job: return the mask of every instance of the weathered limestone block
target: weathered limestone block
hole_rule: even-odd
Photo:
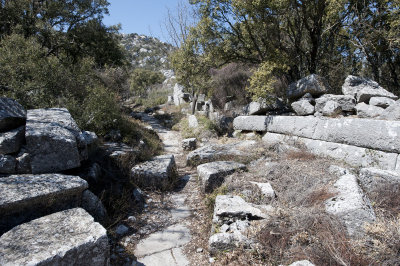
[[[356,236],[361,237],[364,233],[363,224],[373,222],[376,218],[374,211],[369,200],[358,185],[356,176],[349,174],[343,176],[335,183],[333,192],[337,192],[337,195],[329,199],[325,203],[325,208],[327,212],[340,218],[346,227],[347,231],[350,236]]]
[[[0,132],[8,131],[16,128],[25,124],[26,118],[26,112],[24,108],[16,101],[12,99],[3,97],[1,98],[0,99]]]
[[[281,134],[267,133],[262,139],[270,146],[283,145],[302,146],[315,155],[341,160],[355,167],[377,167],[388,170],[394,170],[396,166],[396,162],[398,155],[397,153],[390,153],[368,149],[349,145],[310,139],[293,136],[289,136]]]
[[[262,99],[261,98],[257,101],[254,101],[245,106],[243,110],[245,115],[264,115],[269,111],[274,111],[284,109],[285,105],[281,99],[274,97],[276,98],[268,99],[270,100]]]
[[[229,175],[239,170],[245,170],[246,166],[243,164],[231,161],[216,161],[218,162],[213,162],[200,165],[197,168],[197,172],[202,184],[203,189],[205,193],[211,193],[215,189],[219,187],[224,182],[224,178]]]
[[[199,125],[197,118],[195,115],[189,115],[188,118],[188,124],[189,128],[197,128]]]
[[[292,109],[294,110],[296,114],[301,116],[310,115],[314,114],[315,110],[315,107],[307,100],[302,100],[301,98],[301,100],[294,102],[291,105]]]
[[[184,139],[182,142],[182,147],[184,150],[191,151],[196,149],[197,145],[197,139],[195,138],[187,138],[189,139]]]
[[[322,115],[332,117],[339,115],[342,111],[341,106],[335,101],[327,101],[325,105],[324,106],[321,111]]]
[[[110,254],[106,229],[99,224],[94,222],[92,217],[81,208],[75,208],[52,214],[15,227],[0,237],[0,265],[8,266],[23,265],[109,265],[109,260]]]
[[[354,97],[350,95],[341,95],[325,94],[315,100],[316,103],[315,108],[316,113],[317,112],[322,112],[322,111],[325,106],[327,102],[331,101],[335,102],[341,107],[342,111],[346,111],[349,112],[354,111],[355,105],[356,105],[356,101]]]
[[[399,171],[389,170],[384,170],[376,168],[362,168],[360,171],[359,180],[363,188],[367,190],[368,191],[370,191],[382,185],[387,185],[400,184],[400,173]]]
[[[239,116],[234,119],[233,124],[234,130],[256,131],[265,131],[267,130],[266,123],[268,117],[266,116]]]
[[[80,206],[81,202],[82,193],[88,186],[87,182],[79,177],[56,174],[44,174],[42,175],[16,175],[0,178],[0,234],[19,224],[48,214],[54,212],[75,207]]]
[[[383,113],[384,109],[380,107],[372,105],[369,105],[362,102],[362,103],[357,104],[356,108],[357,112],[357,116],[361,118],[374,118],[379,116]]]
[[[15,157],[10,155],[4,155],[0,154],[0,174],[15,174],[16,172],[17,161]]]
[[[386,108],[390,106],[396,102],[395,100],[385,97],[374,97],[370,98],[369,104],[375,106],[383,108]]]
[[[250,246],[251,242],[249,239],[239,232],[235,232],[231,233],[217,233],[211,236],[208,243],[209,245],[209,251],[211,255],[215,255],[216,254],[220,251],[224,251],[231,250],[238,247],[243,246],[244,248],[248,248]]]
[[[7,132],[1,133],[0,134],[0,154],[9,154],[18,152],[23,144],[25,132],[25,128],[26,127],[22,126],[20,127],[15,129]]]
[[[390,120],[395,121],[393,120],[399,121],[400,119],[400,99],[393,104],[386,108],[378,118],[388,120]]]
[[[31,157],[31,161],[32,173],[36,174],[45,173],[57,172],[78,167],[80,166],[80,154],[78,148],[79,144],[77,138],[80,134],[80,130],[66,108],[52,108],[50,109],[37,109],[28,111],[26,129],[26,136],[27,148]]]
[[[287,92],[287,95],[289,99],[296,99],[300,98],[307,93],[309,93],[313,96],[318,96],[327,93],[329,90],[329,86],[324,78],[321,77],[315,74],[312,74],[293,83],[289,85]]]
[[[269,200],[271,200],[275,198],[276,196],[276,194],[270,183],[266,183],[250,182],[252,184],[257,186],[261,191],[261,192],[265,198],[266,197]]]
[[[88,213],[94,217],[95,221],[102,223],[104,223],[108,220],[107,212],[104,206],[99,198],[89,190],[85,190],[82,195],[82,202],[81,207],[87,211]]]
[[[308,138],[312,138],[319,121],[324,118],[307,117],[287,116],[269,116],[266,121],[267,127],[267,131],[276,133],[292,135]]]
[[[173,155],[162,155],[154,158],[150,161],[145,162],[136,166],[131,169],[131,177],[134,183],[140,187],[145,188],[149,188],[165,190],[172,187],[175,182],[178,176],[175,160]]]

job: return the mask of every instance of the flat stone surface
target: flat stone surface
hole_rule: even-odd
[[[94,222],[92,217],[85,211],[79,208],[75,208],[49,215],[18,226],[14,228],[0,237],[0,265],[10,266],[19,265],[109,265],[109,253],[108,238],[106,233],[106,229],[99,224]]]
[[[138,262],[144,264],[142,265],[155,266],[159,266],[172,265],[181,266],[188,265],[190,264],[183,252],[182,248],[176,248],[164,251],[147,256],[140,259],[138,259]]]
[[[224,178],[229,175],[239,170],[246,170],[246,165],[232,161],[216,161],[218,162],[213,162],[200,165],[197,168],[197,172],[202,184],[205,193],[210,193],[224,182]]]
[[[189,115],[188,118],[188,124],[189,128],[197,128],[199,125],[198,121],[195,115]]]
[[[258,131],[266,131],[267,127],[266,126],[266,121],[267,117],[265,116],[239,116],[234,119],[233,124],[234,130]]]
[[[67,109],[63,108],[52,108],[50,109],[41,109],[29,110],[27,115],[26,132],[26,136],[27,148],[31,156],[31,161],[32,173],[36,174],[57,172],[78,167],[80,166],[80,154],[78,148],[79,142],[77,138],[81,132]]]
[[[268,116],[267,119],[267,131],[270,132],[284,134],[293,135],[301,137],[309,138],[313,138],[314,133],[316,128],[318,124],[321,119],[327,119],[325,118],[318,118],[307,116],[309,117],[289,116]]]
[[[56,174],[44,174],[42,175],[17,175],[1,178],[0,179],[0,233],[14,226],[50,213],[56,211],[60,211],[68,208],[80,206],[82,193],[88,186],[86,181],[77,176],[71,176]]]
[[[131,177],[134,182],[140,187],[152,188],[161,189],[166,189],[172,186],[175,182],[178,176],[176,166],[174,155],[163,155],[155,157],[150,161],[145,162],[141,164],[137,165],[131,169]]]
[[[26,112],[24,108],[18,102],[13,99],[1,97],[0,100],[0,132],[8,131],[20,126],[24,125],[26,120]]]
[[[13,130],[1,133],[0,134],[0,154],[9,154],[18,152],[20,149],[24,140],[25,130],[25,128],[26,127],[22,126],[18,128]]]
[[[249,247],[250,243],[251,243],[250,240],[239,232],[236,232],[232,233],[217,233],[211,236],[208,243],[209,245],[209,251],[211,255],[215,255],[216,254],[220,251],[226,251],[231,250],[240,246]]]
[[[350,236],[362,236],[364,232],[363,226],[366,222],[369,223],[373,222],[376,218],[374,211],[369,200],[358,185],[356,176],[349,174],[339,177],[339,180],[334,185],[334,189],[331,190],[337,193],[337,195],[329,199],[325,203],[325,210],[329,213],[339,217],[346,227],[347,231]]]

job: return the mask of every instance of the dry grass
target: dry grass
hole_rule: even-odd
[[[289,151],[287,154],[287,159],[292,160],[297,160],[306,161],[315,160],[316,158],[316,156],[311,153],[304,150],[299,150],[301,151]]]

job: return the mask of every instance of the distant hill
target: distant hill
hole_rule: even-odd
[[[171,44],[165,43],[156,38],[137,34],[133,33],[131,34],[122,34],[122,38],[121,42],[127,51],[129,59],[133,67],[140,67],[149,69],[154,70],[166,70],[170,69],[168,59],[168,55],[174,48]]]

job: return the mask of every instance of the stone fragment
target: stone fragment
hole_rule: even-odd
[[[0,234],[19,224],[48,214],[70,208],[80,206],[83,191],[89,186],[86,181],[77,176],[70,176],[58,174],[44,174],[42,175],[16,175],[0,178],[0,213]]]
[[[16,161],[17,159],[16,172],[18,174],[30,174],[31,172],[31,168],[30,157],[29,153],[26,152],[23,148],[17,156]]]
[[[197,168],[197,172],[202,184],[203,189],[205,193],[211,193],[215,189],[219,187],[224,181],[225,177],[239,170],[246,170],[246,166],[243,164],[231,161],[219,161],[215,162],[212,162],[200,165]]]
[[[363,188],[367,190],[367,191],[371,191],[377,188],[382,185],[393,185],[400,184],[400,173],[399,171],[389,170],[384,170],[376,168],[362,168],[360,171],[359,180]]]
[[[294,262],[288,266],[315,266],[314,264],[307,260],[301,260],[303,261],[298,261]]]
[[[106,210],[100,199],[94,194],[89,190],[85,190],[82,195],[82,208],[86,210],[89,214],[93,216],[96,222],[104,223],[106,222],[108,218]]]
[[[87,212],[80,208],[74,208],[46,216],[15,227],[0,237],[0,265],[10,266],[13,265],[102,265],[106,266],[109,265],[109,250],[108,239],[106,229],[99,224],[94,222],[93,219]]]
[[[195,138],[187,138],[189,139],[184,139],[182,142],[182,146],[183,150],[190,151],[195,150],[197,145],[197,139]]]
[[[307,100],[302,100],[301,98],[301,100],[294,102],[291,105],[292,109],[294,110],[296,114],[302,116],[306,115],[310,115],[314,114],[315,111],[315,107]]]
[[[220,251],[228,251],[238,247],[243,246],[244,248],[248,248],[250,246],[251,242],[249,239],[239,232],[235,232],[233,233],[217,233],[211,236],[208,243],[209,245],[209,251],[211,255],[215,255],[216,254]]]
[[[236,117],[233,121],[233,124],[234,130],[257,131],[266,131],[267,127],[266,122],[268,118],[267,116],[238,116],[240,117]]]
[[[372,97],[371,99],[370,97],[369,104],[371,105],[383,108],[386,108],[395,103],[396,101],[392,99],[384,97]]]
[[[342,111],[342,109],[340,105],[337,102],[333,101],[327,101],[321,111],[322,115],[332,117],[339,115]]]
[[[275,192],[270,183],[266,183],[250,182],[251,184],[255,185],[260,189],[263,196],[270,200],[274,199],[276,196]]]
[[[15,153],[19,151],[24,141],[25,129],[24,125],[20,127],[13,130],[1,133],[0,134],[0,154],[8,154]]]
[[[56,172],[75,168],[80,166],[80,154],[78,148],[80,144],[77,138],[80,134],[80,130],[67,109],[63,108],[52,108],[50,109],[37,109],[28,111],[26,129],[26,136],[27,148],[31,157],[31,161],[32,173],[36,174]]]
[[[331,101],[335,102],[341,107],[342,111],[350,112],[354,111],[356,103],[356,101],[354,97],[350,95],[341,95],[325,94],[315,100],[316,104],[315,107],[315,111],[318,112],[322,112],[322,111],[327,103],[327,102]]]
[[[261,98],[257,100],[259,101],[254,101],[250,103],[244,107],[243,111],[245,115],[265,115],[267,112],[272,111],[282,110],[285,106],[285,105],[282,100],[282,99],[276,97],[272,97],[269,99],[263,99]]]
[[[115,229],[115,233],[120,236],[127,234],[129,230],[129,228],[122,224],[121,224]]]
[[[16,172],[17,161],[15,157],[10,155],[4,155],[0,154],[0,174],[15,174]]]
[[[325,203],[325,208],[327,212],[336,216],[339,217],[347,229],[348,234],[351,236],[360,237],[364,235],[364,231],[363,224],[373,222],[376,218],[374,211],[368,198],[364,194],[357,182],[357,178],[354,175],[348,174],[339,178],[339,180],[335,183],[333,192],[337,193],[337,195],[329,199]]]
[[[8,98],[1,97],[0,100],[0,132],[8,131],[16,128],[25,124],[26,118],[26,112],[24,108],[16,101],[12,99]]]
[[[380,107],[375,106],[366,104],[362,102],[362,103],[357,104],[356,108],[357,112],[357,116],[361,118],[374,118],[379,116],[383,113],[384,109]]]
[[[131,169],[131,177],[134,183],[140,187],[144,188],[148,188],[165,190],[172,187],[176,181],[178,176],[176,166],[175,159],[173,155],[163,155],[155,157],[151,160],[143,163],[136,166]]]
[[[313,96],[318,96],[324,94],[328,92],[330,88],[325,79],[315,74],[312,74],[289,85],[287,92],[287,95],[289,99],[296,99],[300,98],[307,93],[309,93]]]
[[[189,128],[197,128],[199,125],[197,118],[195,115],[189,115],[188,118],[188,124]]]
[[[398,121],[400,120],[400,99],[393,104],[386,108],[378,118],[387,120]]]

